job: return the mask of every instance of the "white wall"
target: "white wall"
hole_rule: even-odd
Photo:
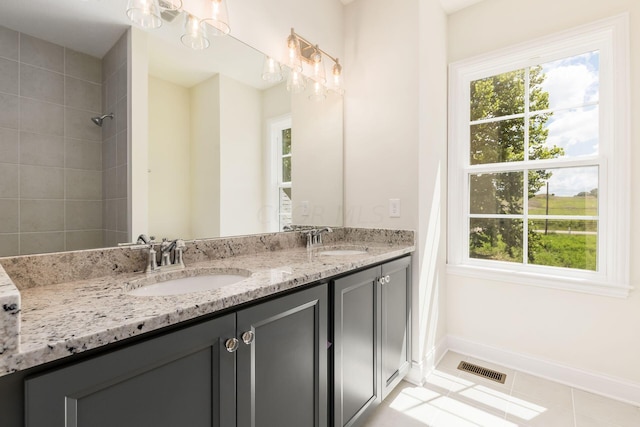
[[[191,88],[191,137],[191,199],[192,227],[193,235],[199,238],[220,236],[220,97],[219,76],[215,76]]]
[[[325,101],[317,102],[308,99],[309,93],[292,94],[292,184],[293,224],[312,225],[342,225],[343,207],[343,102],[342,97],[334,93],[328,93]],[[300,204],[304,201],[308,203],[308,215],[302,215]]]
[[[625,300],[490,281],[448,276],[447,315],[448,333],[463,339],[596,373],[635,382],[640,388],[640,370],[637,365],[640,358],[640,293],[636,290]],[[450,16],[448,33],[449,43],[449,61],[455,61],[624,12],[630,11],[632,100],[631,118],[640,116],[640,4],[637,0],[603,0],[597,1],[567,0],[560,2],[553,0],[519,1],[506,0],[487,0]],[[636,226],[630,230],[632,243],[631,259],[638,255],[640,247],[640,230]],[[637,191],[632,191],[632,219],[640,216],[640,198]],[[640,265],[631,263],[632,285],[640,280]],[[632,122],[632,141],[636,141],[640,133],[640,121],[636,120]],[[640,163],[640,148],[632,143],[632,163]],[[632,173],[632,183],[640,186],[640,176],[635,169]]]
[[[150,76],[149,81],[149,204],[149,217],[148,234],[158,237],[190,239],[194,237],[191,231],[190,168],[190,142],[191,138],[190,107],[190,94],[187,88]]]
[[[260,215],[262,204],[262,126],[262,101],[260,91],[224,76],[220,76],[220,221],[220,235],[228,236],[259,233],[263,231]]]
[[[437,0],[410,0],[394,3],[392,7],[384,0],[357,0],[346,7],[345,24],[345,61],[351,65],[345,68],[345,226],[412,229],[417,231],[417,250],[413,257],[413,359],[419,367],[428,368],[429,357],[445,332],[443,305],[444,297],[444,219],[446,144],[446,17]],[[390,218],[388,214],[389,198],[401,198],[401,218]],[[417,381],[424,372],[418,370],[411,373]]]

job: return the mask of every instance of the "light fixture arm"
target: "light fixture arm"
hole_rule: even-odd
[[[321,52],[322,54],[330,59],[335,63],[339,63],[339,59],[331,55],[324,50],[320,48],[319,48],[317,44],[315,45],[294,31],[294,28],[291,28],[291,36],[292,36],[305,43],[317,51]]]

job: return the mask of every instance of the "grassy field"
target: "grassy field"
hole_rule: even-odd
[[[533,264],[550,266],[554,266],[596,271],[597,239],[597,235],[558,234],[552,233],[547,235],[541,234],[540,246],[535,252]]]
[[[569,197],[549,196],[549,215],[563,215],[594,216],[598,216],[598,199],[592,196],[582,197]],[[534,220],[533,223],[534,230],[545,230],[545,224],[548,231],[560,231],[564,232],[575,231],[580,231],[597,232],[597,221],[567,220]],[[538,195],[529,200],[529,214],[534,215],[546,215],[546,196],[542,195]]]
[[[582,215],[593,216],[597,215],[597,197],[590,196],[584,197],[562,197],[549,195],[549,215]],[[546,209],[546,195],[538,195],[528,200],[529,214],[536,215],[543,215],[547,214]]]

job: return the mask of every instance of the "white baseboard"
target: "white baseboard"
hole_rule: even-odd
[[[569,386],[635,405],[640,407],[640,384],[594,372],[583,370],[526,354],[513,352],[472,341],[459,337],[448,335],[446,339],[446,349],[501,365],[506,367],[565,384]]]
[[[415,385],[419,386],[423,385],[427,376],[433,371],[435,367],[446,353],[448,349],[447,344],[447,337],[445,336],[438,342],[434,348],[430,350],[422,360],[418,361],[412,361],[412,366],[404,380]]]

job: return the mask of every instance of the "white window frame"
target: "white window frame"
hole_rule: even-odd
[[[629,284],[630,218],[630,96],[628,14],[624,14],[481,56],[449,64],[449,139],[448,260],[447,273],[456,275],[626,298],[631,288]],[[598,270],[594,271],[476,259],[469,257],[469,173],[510,171],[513,166],[506,163],[491,166],[469,165],[470,83],[476,80],[596,50],[600,50],[599,133],[599,155],[594,157],[564,158],[544,160],[529,160],[527,165],[542,169],[571,166],[594,165],[599,166],[599,189]]]
[[[291,188],[291,182],[286,183],[282,181],[282,131],[286,129],[292,128],[292,119],[290,114],[289,114],[268,121],[270,139],[269,150],[271,160],[269,169],[270,173],[269,181],[270,187],[268,192],[270,203],[274,208],[274,214],[270,219],[270,229],[273,231],[280,231],[280,219],[283,215],[280,211],[280,188]]]

